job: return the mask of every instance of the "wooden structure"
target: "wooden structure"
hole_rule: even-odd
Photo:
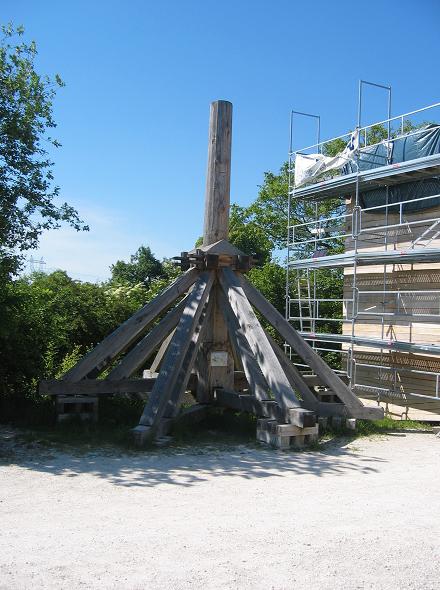
[[[254,264],[252,257],[245,255],[227,241],[228,233],[232,111],[231,103],[217,100],[211,106],[203,247],[180,255],[180,263],[184,272],[175,282],[107,337],[59,380],[41,382],[39,392],[53,395],[92,396],[119,394],[143,395],[147,402],[134,435],[138,443],[167,433],[176,419],[194,419],[205,416],[207,408],[213,405],[251,412],[258,417],[257,436],[259,440],[284,448],[292,444],[299,446],[317,436],[317,416],[338,416],[356,418],[381,418],[384,411],[378,407],[366,408],[289,323],[243,276]],[[326,386],[337,395],[338,403],[325,403],[318,400],[307,383],[279,346],[263,328],[253,308],[267,319],[280,335],[298,354]],[[179,409],[190,379],[196,374],[193,390],[198,404],[183,412]],[[153,356],[149,379],[135,378]],[[110,371],[103,380],[97,376],[109,367]]]

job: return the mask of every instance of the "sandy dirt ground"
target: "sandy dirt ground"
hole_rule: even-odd
[[[28,449],[9,458],[4,453],[0,468],[0,588],[5,589],[271,589],[438,589],[440,585],[440,440],[427,433],[396,434],[327,445],[322,451],[294,453],[242,446],[221,449],[213,447],[132,454],[89,452],[84,455]]]

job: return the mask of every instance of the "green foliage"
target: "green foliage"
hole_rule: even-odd
[[[273,261],[265,263],[262,267],[257,267],[251,270],[248,275],[248,279],[283,315],[285,310],[286,281],[285,274],[285,269],[276,262]]]
[[[229,233],[229,241],[247,255],[254,255],[263,263],[270,260],[273,243],[267,234],[264,227],[258,224],[252,213],[246,208],[233,204],[231,207]]]
[[[148,297],[147,301],[153,298],[166,288],[170,284],[178,277],[181,273],[180,267],[174,264],[172,260],[164,259],[162,262],[162,275],[154,279],[151,283],[148,290]]]
[[[119,260],[110,268],[112,276],[112,283],[118,283],[132,285],[132,286],[141,285],[149,286],[154,279],[163,275],[163,270],[161,262],[155,258],[150,248],[142,245],[138,249],[135,254],[130,256],[130,262]]]
[[[80,357],[135,312],[149,295],[145,292],[143,297],[137,292],[132,296],[120,296],[110,293],[107,286],[75,281],[61,270],[48,275],[40,273],[8,282],[0,294],[0,392],[6,393],[10,392],[20,394],[24,392],[34,391],[37,381],[43,378],[58,376],[66,370]]]
[[[72,368],[77,364],[77,363],[88,351],[86,348],[85,350],[79,345],[75,344],[71,350],[63,357],[59,363],[52,362],[52,366],[47,366],[46,371],[48,375],[52,375],[56,378],[60,378]],[[53,342],[51,341],[48,347],[48,352],[52,353],[51,357],[53,360],[55,355],[51,352],[55,352],[53,346]]]
[[[288,193],[289,179],[288,164],[286,161],[280,169],[279,173],[265,172],[263,184],[259,188],[257,198],[247,208],[231,205],[231,239],[232,243],[247,253],[263,253],[263,262],[268,261],[275,251],[286,248],[287,242],[288,207]],[[311,202],[298,201],[292,200],[290,214],[291,224],[298,224],[305,223],[315,217],[315,204]],[[320,202],[317,206],[318,217],[323,218],[342,212],[343,206],[339,200],[333,199]],[[309,227],[304,227],[297,230],[297,238],[303,240],[314,237]],[[335,252],[341,248],[341,243],[335,240],[328,243],[328,248]],[[313,250],[313,245],[303,247],[306,249]]]
[[[367,134],[367,145],[372,145],[380,142],[388,138],[388,134],[386,126],[380,125],[374,125],[368,129]]]
[[[34,67],[37,51],[34,41],[28,44],[20,39],[24,31],[22,27],[15,28],[9,25],[2,27],[3,36],[0,42],[0,277],[4,280],[19,269],[23,257],[22,252],[37,247],[39,237],[43,230],[60,227],[61,222],[66,222],[78,230],[88,229],[80,220],[76,211],[66,203],[60,205],[56,204],[59,188],[53,186],[52,164],[44,143],[59,147],[59,143],[47,134],[48,130],[55,127],[52,110],[52,102],[58,88],[65,85],[58,75],[53,80],[46,76],[39,76]]]
[[[135,307],[139,307],[151,299],[150,291],[141,283],[133,285],[127,284],[113,284],[111,282],[103,285],[104,292],[107,296],[109,301],[117,300],[121,302],[128,302]]]
[[[288,188],[288,183],[289,175],[287,162],[281,168],[279,174],[275,174],[271,172],[265,172],[263,184],[259,187],[259,191],[256,199],[248,208],[248,214],[255,224],[263,230],[272,244],[272,249],[281,249],[285,247],[287,234]]]
[[[94,346],[165,288],[182,272],[171,261],[165,260],[160,264],[160,276],[151,279],[147,287],[144,281],[133,285],[128,282],[95,284],[73,280],[62,270],[50,274],[36,273],[0,284],[0,411],[5,418],[28,414],[33,407],[37,413],[45,403],[36,392],[38,381],[45,378],[59,378],[72,367]]]
[[[346,142],[342,139],[335,139],[325,143],[323,146],[323,151],[324,155],[332,157],[336,156],[338,154],[344,150],[346,146]]]

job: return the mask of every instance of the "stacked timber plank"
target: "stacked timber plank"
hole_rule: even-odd
[[[318,441],[318,424],[307,427],[300,427],[290,424],[279,424],[276,420],[266,419],[259,419],[257,423],[257,432],[256,437],[258,441],[268,444],[277,448],[284,449],[295,448],[300,449],[307,445],[313,444]]]

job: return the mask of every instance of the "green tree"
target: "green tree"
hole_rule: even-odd
[[[285,269],[275,261],[269,261],[260,267],[252,268],[247,277],[260,292],[284,315],[285,310],[286,282]]]
[[[265,229],[256,222],[248,208],[241,207],[232,203],[230,215],[229,232],[229,241],[246,254],[256,256],[262,263],[269,262],[274,245],[270,237],[266,234]]]
[[[35,248],[43,230],[59,227],[62,222],[66,222],[78,230],[88,229],[81,221],[76,210],[66,203],[57,205],[59,188],[53,185],[52,161],[45,146],[59,147],[59,142],[48,135],[48,131],[56,126],[53,118],[52,103],[57,89],[65,84],[58,75],[53,79],[38,74],[34,67],[37,50],[34,42],[28,43],[21,41],[24,30],[10,25],[2,27],[3,36],[0,41],[0,277],[4,280],[19,269],[24,251]]]
[[[0,414],[3,419],[14,419],[34,410],[39,406],[41,399],[36,393],[38,382],[44,378],[59,377],[90,349],[127,319],[144,303],[153,297],[153,293],[141,285],[135,287],[127,286],[120,288],[75,281],[61,270],[48,275],[39,273],[9,281],[4,285],[2,306],[0,304]]]
[[[287,236],[288,208],[288,183],[289,177],[288,164],[284,163],[278,174],[271,172],[265,172],[263,183],[259,188],[257,197],[253,203],[247,208],[247,219],[253,223],[259,228],[270,241],[272,246],[272,250],[285,248]]]
[[[113,283],[123,283],[133,285],[142,284],[146,286],[150,285],[153,279],[164,275],[164,270],[161,263],[153,254],[150,248],[142,245],[138,249],[135,254],[130,256],[130,262],[119,260],[113,265],[110,268],[112,274],[111,279]]]
[[[265,172],[263,183],[259,188],[257,197],[248,207],[244,208],[233,205],[230,210],[234,215],[231,225],[231,241],[237,236],[247,236],[250,231],[250,236],[255,236],[255,241],[261,240],[266,254],[266,261],[275,252],[286,249],[287,243],[289,169],[287,162],[282,165],[279,173]],[[316,215],[321,218],[327,217],[343,211],[344,203],[336,199],[322,201],[315,205],[312,201],[297,200],[291,199],[290,220],[291,225],[304,224]],[[313,238],[312,226],[304,226],[296,230],[296,238],[304,240]],[[333,251],[337,251],[340,247],[338,240],[330,240],[327,247]],[[302,246],[302,253],[313,252],[314,244]],[[240,247],[238,242],[234,241],[235,246]],[[258,246],[253,246],[255,250]]]

